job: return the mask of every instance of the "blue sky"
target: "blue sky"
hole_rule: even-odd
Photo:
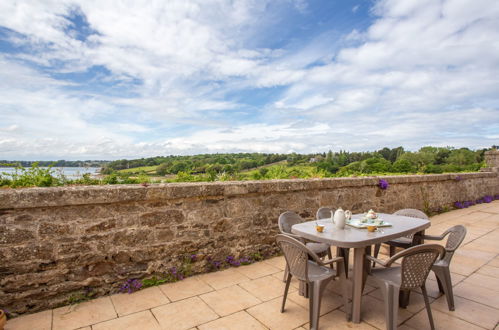
[[[411,151],[425,145],[479,148],[499,143],[499,2],[492,0],[342,0],[265,0],[133,1],[52,1],[24,2],[5,0],[0,3],[0,159],[102,159],[137,158],[157,155],[226,152],[292,152],[307,153],[334,150],[363,151],[402,145]]]

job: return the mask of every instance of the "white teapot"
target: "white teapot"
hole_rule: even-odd
[[[346,221],[350,219],[352,214],[349,210],[344,211],[342,208],[338,208],[334,213],[333,221],[337,229],[344,229],[346,224]]]

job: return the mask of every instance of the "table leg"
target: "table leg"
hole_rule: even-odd
[[[361,303],[363,287],[364,266],[365,252],[365,247],[359,248],[354,248],[354,256],[352,292],[352,323],[360,323],[361,311]]]
[[[348,279],[349,263],[349,248],[343,248],[337,247],[336,250],[336,254],[338,257],[342,257],[344,258],[345,268],[345,274]]]
[[[416,232],[413,237],[413,246],[416,245],[424,244],[424,238],[425,232],[424,230],[422,231]]]

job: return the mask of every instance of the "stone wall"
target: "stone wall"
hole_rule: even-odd
[[[495,149],[491,149],[493,150],[486,151],[484,155],[484,159],[486,164],[488,167],[481,170],[488,172],[492,171],[493,172],[499,172],[499,150]]]
[[[222,258],[228,255],[247,256],[253,253],[270,254],[276,252],[274,237],[278,231],[276,223],[279,213],[291,209],[306,218],[313,218],[319,206],[342,207],[359,213],[371,208],[381,212],[392,212],[400,208],[435,209],[450,205],[457,200],[475,199],[487,195],[499,194],[499,179],[497,173],[467,173],[435,175],[383,177],[391,184],[387,190],[378,189],[378,178],[352,178],[201,183],[158,184],[149,186],[131,185],[12,189],[0,190],[0,306],[16,313],[31,312],[67,303],[68,296],[89,286],[99,295],[115,291],[127,278],[142,278],[161,272],[178,263],[181,257],[195,253],[205,257]],[[194,271],[203,271],[207,258],[194,264]]]

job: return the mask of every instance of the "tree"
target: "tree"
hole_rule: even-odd
[[[326,162],[332,163],[333,161],[333,152],[330,150],[329,150],[326,157]]]
[[[406,159],[400,159],[396,161],[393,164],[392,168],[394,172],[401,173],[410,173],[415,172],[415,167],[413,166],[411,162]]]

